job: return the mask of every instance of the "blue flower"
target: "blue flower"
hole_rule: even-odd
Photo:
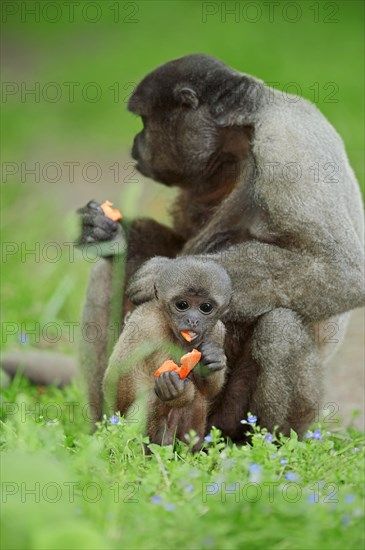
[[[313,437],[313,433],[311,432],[307,432],[305,437],[308,439],[312,438]]]
[[[256,463],[251,463],[249,466],[249,481],[255,483],[260,482],[262,477],[262,470],[260,465]]]
[[[299,479],[297,475],[293,472],[288,472],[285,474],[285,478],[290,481],[297,481]]]
[[[214,546],[215,544],[215,540],[211,537],[207,537],[202,541],[202,545],[206,548],[210,548]]]
[[[210,443],[212,440],[212,435],[210,433],[206,436],[205,436],[204,440],[206,443]]]
[[[352,448],[352,452],[359,452],[360,449],[356,447],[353,449]]]
[[[175,505],[170,503],[166,503],[164,506],[165,510],[170,511],[172,511],[176,509],[176,506]]]
[[[193,485],[189,484],[185,487],[185,491],[188,493],[191,493],[193,490]]]
[[[253,415],[249,415],[247,418],[248,423],[251,424],[255,424],[257,421],[257,416]]]
[[[309,495],[307,500],[308,500],[309,503],[317,503],[318,501],[315,494],[310,494],[312,495]]]
[[[111,424],[115,424],[119,423],[119,419],[118,416],[114,415],[110,417],[109,420]]]
[[[285,466],[287,464],[287,460],[285,458],[281,458],[280,461],[281,465]]]
[[[317,429],[313,434],[313,438],[317,440],[322,439],[322,434],[321,430]]]
[[[345,497],[345,501],[348,503],[352,503],[355,499],[355,496],[352,494],[350,494]]]
[[[159,504],[163,501],[162,500],[161,496],[157,495],[153,495],[155,496],[152,496],[150,500],[152,500],[150,501],[155,504]]]
[[[345,525],[346,525],[350,522],[350,518],[349,515],[345,514],[347,515],[343,515],[342,520],[344,524]]]
[[[265,438],[264,438],[267,443],[272,443],[273,439],[273,438],[272,434],[269,433],[265,435]]]
[[[28,341],[28,336],[25,332],[21,332],[19,336],[19,342],[22,344],[26,344]]]
[[[249,469],[251,474],[255,474],[259,472],[261,472],[261,468],[260,464],[255,463],[257,462],[253,462],[249,465]]]

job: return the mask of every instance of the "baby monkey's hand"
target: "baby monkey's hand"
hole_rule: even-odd
[[[210,341],[206,341],[201,344],[199,349],[202,353],[202,357],[198,366],[194,370],[193,372],[203,377],[208,376],[216,372],[226,368],[227,362],[226,356],[223,348],[218,344],[214,342]]]
[[[183,394],[185,387],[185,380],[181,380],[177,371],[169,371],[162,374],[155,379],[155,384],[154,389],[157,396],[163,401],[170,401],[179,398]]]

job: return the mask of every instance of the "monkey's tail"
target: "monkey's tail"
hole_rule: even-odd
[[[64,354],[35,350],[26,352],[16,351],[5,352],[1,354],[0,363],[1,368],[11,377],[14,377],[17,372],[21,372],[25,377],[33,383],[41,385],[54,385],[60,387],[70,384],[76,372],[77,366],[77,362],[75,358]]]

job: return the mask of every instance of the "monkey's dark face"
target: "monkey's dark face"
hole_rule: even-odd
[[[194,111],[189,107],[176,104],[171,106],[168,112],[158,110],[142,116],[143,130],[135,136],[132,151],[132,156],[137,162],[136,168],[144,175],[169,186],[176,185],[183,187],[190,186],[206,177],[209,170],[209,159],[215,153],[217,146],[217,130],[204,109],[200,108]]]
[[[147,75],[137,87],[130,99],[128,109],[142,118],[143,130],[135,137],[132,150],[132,156],[137,162],[137,169],[144,175],[167,185],[176,185],[183,188],[192,188],[196,193],[205,192],[225,183],[221,170],[247,154],[247,136],[242,132],[242,139],[234,132],[233,138],[218,120],[223,111],[227,110],[225,103],[230,104],[236,86],[243,81],[241,76],[216,59],[201,55],[192,55],[169,62]]]
[[[167,312],[169,319],[170,326],[177,340],[181,342],[185,342],[190,340],[192,345],[196,347],[200,345],[207,331],[214,326],[217,321],[217,316],[219,312],[219,308],[215,301],[209,297],[185,294],[177,296],[170,300],[167,308]],[[184,337],[182,333],[186,334],[188,338]]]

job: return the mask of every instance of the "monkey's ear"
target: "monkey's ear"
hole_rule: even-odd
[[[255,116],[262,96],[264,92],[264,86],[262,82],[245,75],[239,74],[225,80],[217,88],[216,94],[210,99],[210,112],[218,126],[224,127],[241,126],[254,126],[255,122]]]
[[[195,90],[194,90],[188,86],[182,86],[180,85],[174,88],[174,98],[181,104],[189,107],[195,110],[199,107],[199,100]]]

